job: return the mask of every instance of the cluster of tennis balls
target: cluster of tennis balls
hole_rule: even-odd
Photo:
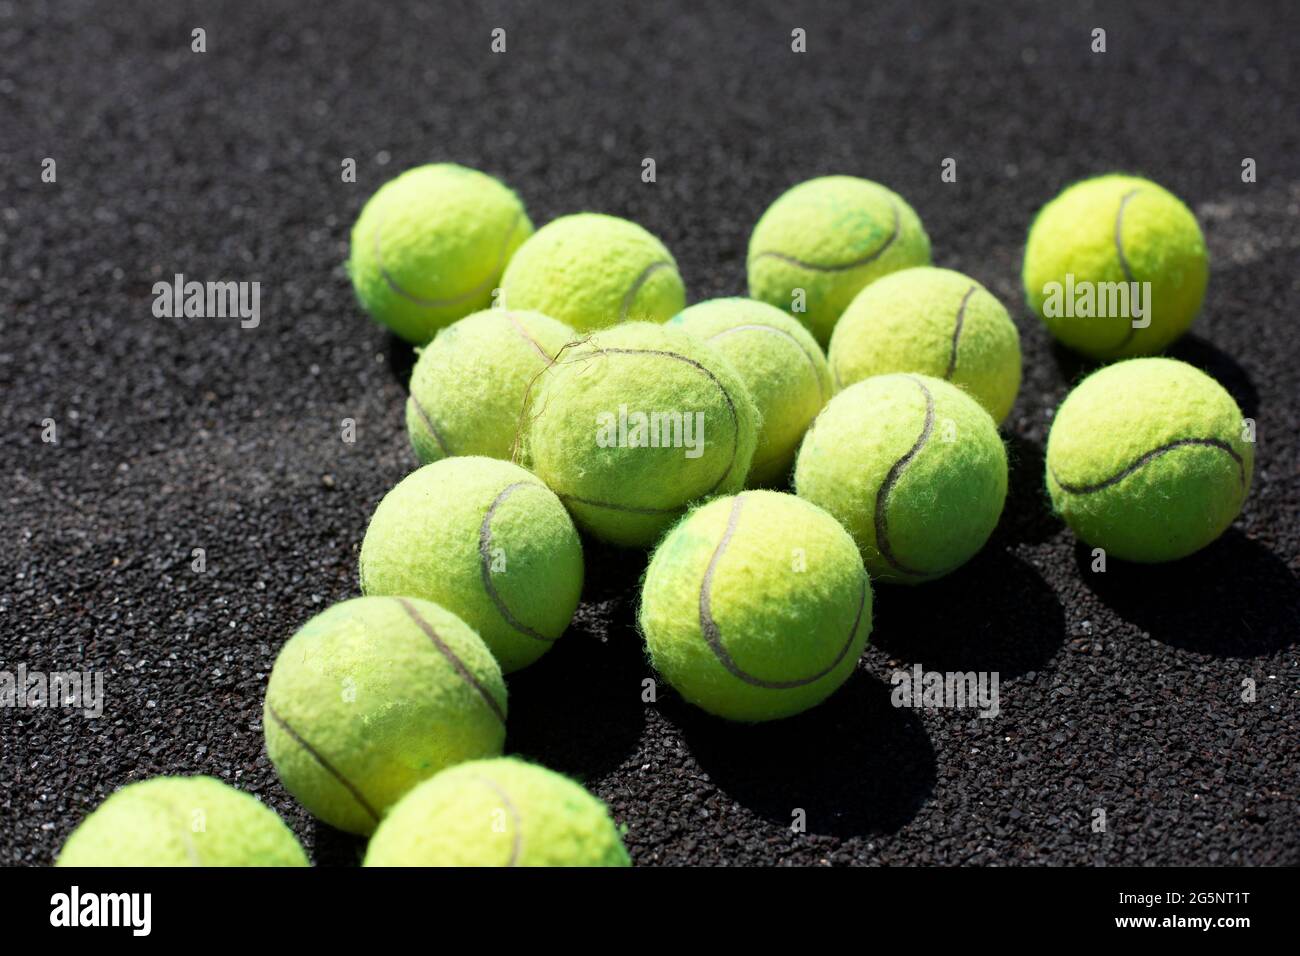
[[[508,674],[537,661],[568,628],[583,589],[583,533],[616,546],[654,549],[642,585],[639,622],[653,667],[688,701],[722,718],[751,723],[794,715],[823,701],[850,676],[872,630],[873,581],[916,585],[953,572],[981,549],[999,521],[1007,490],[1007,455],[997,429],[1013,407],[1022,375],[1019,336],[1004,306],[973,278],[931,265],[930,240],[913,208],[885,186],[844,175],[810,180],[780,196],[756,224],[748,252],[749,296],[687,305],[675,259],[660,241],[633,222],[594,213],[564,216],[536,231],[517,196],[494,177],[442,163],[411,170],[384,185],[365,206],[354,228],[349,270],[362,307],[418,349],[405,415],[411,443],[422,464],[378,503],[360,548],[361,597],[327,608],[285,643],[269,680],[264,714],[267,750],[286,788],[320,820],[370,838],[367,864],[626,865],[629,859],[605,807],[573,781],[503,756]],[[1172,561],[1211,543],[1237,516],[1249,489],[1254,454],[1234,400],[1208,376],[1179,361],[1150,357],[1184,332],[1200,309],[1208,274],[1204,239],[1188,208],[1156,184],[1132,176],[1106,176],[1073,185],[1041,211],[1028,234],[1023,277],[1029,303],[1061,342],[1096,359],[1129,358],[1089,375],[1059,407],[1048,441],[1046,486],[1055,507],[1081,540],[1130,561]],[[72,835],[60,860],[305,864],[296,840],[270,810],[214,780],[162,778],[122,789]],[[1047,287],[1064,283],[1150,282],[1149,324],[1139,329],[1124,317],[1064,317],[1044,307]],[[184,825],[187,808],[205,804],[218,832],[200,836]]]

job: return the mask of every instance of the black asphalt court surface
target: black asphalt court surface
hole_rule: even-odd
[[[370,514],[384,493],[415,466],[402,419],[411,352],[359,310],[345,271],[350,228],[368,195],[404,168],[447,160],[493,172],[519,192],[536,224],[583,209],[634,218],[675,253],[692,301],[744,293],[747,238],[764,208],[792,184],[828,172],[866,176],[899,191],[922,217],[938,264],[971,274],[1008,305],[1023,340],[1025,383],[1003,432],[1011,459],[1011,493],[993,540],[959,573],[919,588],[878,587],[872,640],[853,678],[822,707],[758,728],[727,724],[695,710],[662,684],[655,703],[641,699],[649,669],[634,619],[645,554],[588,543],[585,597],[570,631],[540,663],[511,676],[507,749],[578,778],[611,806],[636,865],[1015,864],[1300,864],[1296,633],[1300,624],[1300,136],[1294,3],[1035,4],[827,4],[47,3],[0,2],[0,543],[0,671],[90,670],[105,677],[101,718],[54,707],[0,710],[0,864],[49,864],[73,827],[119,786],[158,774],[211,774],[266,801],[292,826],[317,864],[355,865],[364,844],[314,821],[281,787],[263,749],[262,698],[278,648],[309,616],[358,593],[357,552]],[[1194,331],[1169,352],[1219,379],[1259,428],[1254,486],[1242,515],[1218,542],[1178,564],[1090,569],[1090,556],[1051,512],[1043,486],[1043,451],[1054,409],[1091,364],[1056,346],[1027,306],[1018,280],[1025,235],[1035,211],[1071,181],[1116,169],[1146,175],[1183,197],[1202,223],[1212,259],[1209,292]],[[891,673],[924,669],[999,673],[1000,713],[893,707]],[[153,285],[180,273],[193,280],[260,282],[260,321],[155,317]],[[791,52],[792,29],[806,29],[807,53]],[[495,27],[506,29],[507,53],[490,52]],[[207,53],[191,52],[193,29],[206,30]],[[656,160],[657,182],[641,181],[644,158]],[[350,157],[359,181],[340,181]]]

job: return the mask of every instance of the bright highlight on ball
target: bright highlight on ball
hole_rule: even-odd
[[[411,344],[428,342],[437,330],[462,317],[489,307],[505,267],[518,247],[534,232],[520,199],[499,180],[478,171],[448,162],[412,168],[382,186],[366,203],[352,231],[349,272],[360,303],[371,316]]]
[[[1006,496],[1008,472],[1006,453],[992,418],[969,395],[948,382],[921,375],[893,374],[868,378],[839,393],[819,416],[800,449],[794,474],[798,495],[822,507],[843,523],[858,545],[873,580],[912,584],[940,577],[961,566],[982,548],[998,522]]]
[[[1046,450],[1046,482],[1054,507],[1081,540],[1118,558],[1142,562],[1170,561],[1189,555],[1218,538],[1239,513],[1250,490],[1255,444],[1245,439],[1245,421],[1235,401],[1217,382],[1192,366],[1171,359],[1149,358],[1121,362],[1093,373],[1065,398],[1054,419]]]
[[[829,341],[834,325],[857,293],[871,282],[898,269],[930,264],[930,241],[916,213],[900,196],[878,183],[849,176],[827,176],[800,183],[778,198],[760,218],[751,237],[748,254],[749,295],[795,315],[824,346]]]
[[[443,772],[412,791],[397,804],[369,841],[364,866],[479,866],[496,867],[541,866],[624,867],[631,864],[618,831],[603,803],[568,778],[521,760],[506,758],[469,762]]]
[[[1199,313],[1208,281],[1208,259],[1204,237],[1193,213],[1174,195],[1146,178],[1118,174],[1092,178],[1070,186],[1041,210],[1031,226],[1024,255],[1023,282],[1028,302],[1058,340],[1085,355],[1104,360],[1152,354],[1163,350],[1185,332]]]
[[[816,340],[799,322],[773,306],[752,299],[728,298],[703,302],[689,307],[672,321],[702,339],[732,363],[752,395],[761,418],[757,445],[747,484],[776,485],[787,481],[797,447],[812,420],[830,398],[831,382],[826,360]]]
[[[421,352],[411,375],[405,422],[412,445],[421,462],[428,463],[455,455],[477,455],[510,460],[518,440],[524,402],[530,385],[574,336],[570,328],[540,313],[497,309],[488,309],[459,320],[439,333]]]
[[[856,545],[842,526],[822,509],[791,495],[770,491],[749,491],[733,497],[718,498],[693,511],[665,536],[653,555],[643,586],[639,620],[655,668],[686,700],[715,715],[739,721],[761,721],[791,716],[822,702],[850,676],[866,644],[872,623],[872,589]]]
[[[919,373],[947,380],[969,392],[999,424],[1007,417],[1018,393],[1021,377],[1021,353],[1018,332],[1002,304],[977,281],[949,269],[918,267],[895,272],[870,284],[853,300],[834,329],[829,350],[829,360],[837,390],[871,376],[896,372]]]
[[[158,777],[130,784],[115,792],[73,831],[60,853],[56,865],[63,867],[257,867],[308,866],[308,861],[297,839],[276,813],[256,799],[210,776]]]
[[[584,570],[581,542],[569,515],[556,495],[527,470],[508,462],[481,457],[455,457],[417,469],[387,493],[374,512],[361,547],[359,568],[362,590],[366,595],[414,596],[437,603],[465,621],[483,639],[506,673],[520,669],[546,653],[568,626],[580,599]]]
[[[546,225],[521,247],[501,279],[505,305],[511,308],[540,311],[581,332],[607,327],[620,322],[641,320],[663,322],[685,306],[685,290],[673,256],[657,238],[636,223],[608,215],[585,213],[561,217]]]
[[[743,486],[757,443],[759,414],[741,377],[713,348],[677,326],[629,322],[601,332],[568,349],[542,377],[530,405],[526,457],[533,471],[561,498],[580,527],[605,541],[626,546],[650,546],[696,499],[738,491]]]
[[[408,597],[388,598],[363,597],[336,604],[308,621],[282,648],[269,679],[263,716],[267,750],[284,786],[315,816],[340,829],[363,835],[371,833],[390,806],[417,784],[442,769],[467,760],[500,755],[505,738],[506,690],[499,666],[476,633],[452,613],[430,602]]]

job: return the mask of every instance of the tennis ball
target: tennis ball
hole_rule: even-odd
[[[764,721],[798,714],[820,703],[848,679],[866,645],[872,622],[872,589],[855,542],[838,522],[824,510],[792,495],[771,491],[750,491],[704,503],[674,527],[655,549],[643,583],[639,621],[655,669],[687,700],[714,715],[739,721]]]
[[[1205,242],[1195,216],[1177,197],[1151,181],[1139,177],[1115,174],[1094,178],[1072,185],[1041,209],[1031,226],[1024,255],[1023,281],[1028,302],[1056,338],[1079,353],[1105,360],[1150,354],[1163,350],[1185,332],[1201,309],[1208,279],[1208,260]],[[1133,297],[1134,287],[1144,291],[1139,301]],[[1143,315],[1138,315],[1137,302],[1144,302]]]
[[[114,793],[74,829],[59,854],[57,867],[308,866],[308,861],[297,839],[276,813],[254,798],[210,776],[158,777],[130,784]]]
[[[629,866],[629,859],[617,829],[603,803],[567,777],[515,758],[467,762],[437,775],[408,794],[378,828],[368,846],[364,866],[392,866]]]
[[[1009,415],[1021,381],[1021,354],[1018,333],[1004,306],[978,282],[956,271],[931,267],[917,267],[896,272],[869,285],[851,303],[836,326],[830,342],[829,359],[836,387],[841,389],[870,376],[895,372],[921,373],[950,381],[969,392],[999,424]]]
[[[762,420],[748,482],[754,484],[773,484],[787,480],[797,447],[812,420],[831,396],[831,382],[825,358],[815,339],[799,322],[773,306],[752,299],[730,298],[701,302],[681,312],[672,320],[710,345],[730,361],[751,393]]]
[[[916,213],[899,195],[875,182],[848,176],[827,176],[800,183],[779,197],[760,218],[751,237],[748,254],[749,295],[790,312],[800,319],[823,345],[829,341],[835,323],[857,293],[869,283],[896,270],[930,263],[930,241]]]
[[[1081,540],[1121,559],[1143,562],[1170,561],[1189,555],[1218,538],[1238,515],[1250,490],[1255,446],[1244,438],[1244,419],[1236,402],[1216,381],[1194,367],[1172,359],[1148,358],[1124,361],[1094,372],[1069,394],[1056,413],[1046,450],[1046,483],[1054,507]]]
[[[507,307],[540,311],[570,325],[576,331],[589,331],[629,320],[665,321],[685,306],[685,290],[674,258],[660,241],[636,223],[608,215],[585,213],[561,217],[543,227],[521,247],[502,278],[502,289]]]
[[[505,737],[506,691],[499,667],[473,630],[450,611],[420,599],[363,597],[338,603],[312,618],[284,645],[274,665],[266,693],[264,720],[267,751],[284,785],[314,816],[350,833],[370,834],[389,807],[412,787],[447,766],[470,759],[500,755]]]
[[[454,455],[481,455],[509,460],[513,453],[526,393],[534,378],[549,365],[561,348],[574,337],[571,329],[541,313],[491,309],[463,318],[439,332],[435,340],[422,350],[412,372],[405,421],[412,446],[423,464]]]
[[[1007,491],[1007,457],[993,420],[977,402],[956,386],[932,377],[898,373],[866,379],[840,392],[819,416],[802,444],[794,471],[797,494],[824,508],[843,523],[858,545],[873,579],[898,583],[917,583],[943,576],[963,564],[982,548],[999,520]]]
[[[383,185],[366,203],[352,231],[349,271],[359,302],[372,317],[409,342],[420,344],[430,340],[437,330],[462,317],[488,307],[507,262],[534,229],[518,196],[498,180],[479,171],[448,163],[414,167]]]
[[[584,572],[582,547],[576,530],[562,502],[536,476],[509,462],[480,457],[458,457],[436,462],[411,473],[388,492],[375,510],[361,547],[359,568],[362,591],[368,595],[409,595],[436,602],[460,617],[477,632],[506,673],[522,668],[544,654],[567,628],[579,602]]]
[[[533,470],[565,503],[578,525],[604,541],[627,546],[649,546],[695,499],[738,491],[743,485],[757,442],[759,414],[738,372],[714,349],[677,326],[629,322],[598,333],[562,354],[542,377],[530,403],[525,455]]]

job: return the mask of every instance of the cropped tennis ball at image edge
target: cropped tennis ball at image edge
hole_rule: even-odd
[[[1176,196],[1149,180],[1134,176],[1113,174],[1085,180],[1067,188],[1040,211],[1030,228],[1024,256],[1023,281],[1028,303],[1058,340],[1080,353],[1103,360],[1153,354],[1166,348],[1187,330],[1201,309],[1208,280],[1208,257],[1205,241],[1195,215]],[[1134,297],[1149,287],[1149,296]],[[1142,303],[1144,315],[1137,314]]]
[[[1239,514],[1251,487],[1255,444],[1245,439],[1245,422],[1238,404],[1215,380],[1192,366],[1172,359],[1148,358],[1123,361],[1093,373],[1068,395],[1054,417],[1046,450],[1046,482],[1053,506],[1082,541],[1121,559],[1142,562],[1170,561],[1189,555],[1217,539]]]
[[[775,484],[787,480],[800,441],[812,421],[831,395],[831,382],[826,360],[816,340],[799,322],[775,307],[752,299],[728,298],[703,302],[687,308],[671,321],[705,341],[732,363],[751,393],[762,420],[747,483],[758,485]]]
[[[974,399],[952,384],[932,377],[908,374],[892,374],[868,378],[840,392],[826,407],[806,436],[795,465],[796,494],[827,510],[844,525],[857,543],[873,581],[911,584],[938,578],[960,567],[981,549],[996,526],[1005,502],[1008,478],[1007,455],[992,418]]]
[[[623,321],[665,321],[685,307],[685,291],[675,260],[661,241],[636,223],[604,214],[584,213],[561,217],[547,224],[521,247],[501,279],[504,301],[509,308],[541,311],[580,332],[607,327]]]
[[[497,308],[473,314],[446,327],[421,352],[412,372],[406,411],[407,432],[418,458],[425,464],[453,455],[479,455],[503,459],[512,458],[528,388],[575,334],[567,326],[539,313]]]
[[[731,497],[715,499],[693,511],[664,537],[652,557],[643,585],[639,621],[654,667],[685,699],[716,716],[750,722],[789,717],[822,702],[851,675],[868,639],[872,623],[872,589],[855,541],[828,512],[792,495],[771,491],[750,491]]]
[[[368,835],[392,805],[415,785],[457,762],[500,755],[504,743],[507,696],[500,668],[476,633],[455,615],[433,603],[413,598],[361,597],[336,604],[309,620],[282,648],[269,679],[263,715],[267,752],[285,788],[315,816],[341,830]]]
[[[525,457],[533,471],[560,497],[580,527],[602,540],[623,546],[648,547],[698,499],[741,490],[757,444],[759,414],[740,375],[721,354],[678,326],[629,322],[598,333],[564,352],[542,378],[530,405]]]
[[[500,181],[484,173],[448,162],[412,168],[386,183],[367,201],[352,231],[349,272],[360,303],[371,316],[408,342],[419,344],[429,341],[440,328],[490,305],[504,269],[516,249],[534,232],[520,198]]]
[[[824,346],[829,340],[835,323],[857,293],[869,283],[899,269],[931,263],[930,241],[916,213],[902,197],[876,182],[849,176],[828,176],[805,181],[780,196],[760,218],[751,237],[748,253],[749,295],[795,315]],[[796,301],[797,290],[803,290],[802,312]]]
[[[408,475],[385,495],[373,514],[361,547],[359,566],[360,584],[365,595],[418,596],[447,608],[475,630],[507,673],[520,669],[543,655],[566,630],[578,605],[584,577],[582,546],[576,529],[562,502],[534,474],[509,462],[482,457],[454,457],[425,466]]]
[[[364,866],[623,867],[631,865],[618,830],[603,803],[572,780],[541,767],[515,758],[467,762],[437,775],[408,794],[378,828],[368,846]]]
[[[276,813],[255,798],[211,777],[197,776],[154,778],[130,784],[112,794],[70,834],[55,864],[62,867],[305,866],[309,863],[298,840]]]
[[[967,390],[999,424],[1006,419],[1018,394],[1021,377],[1021,352],[1018,332],[1004,306],[978,282],[956,271],[931,267],[917,267],[893,273],[870,284],[853,300],[836,326],[829,346],[829,361],[837,390],[871,376],[896,372],[913,372],[941,378]]]

